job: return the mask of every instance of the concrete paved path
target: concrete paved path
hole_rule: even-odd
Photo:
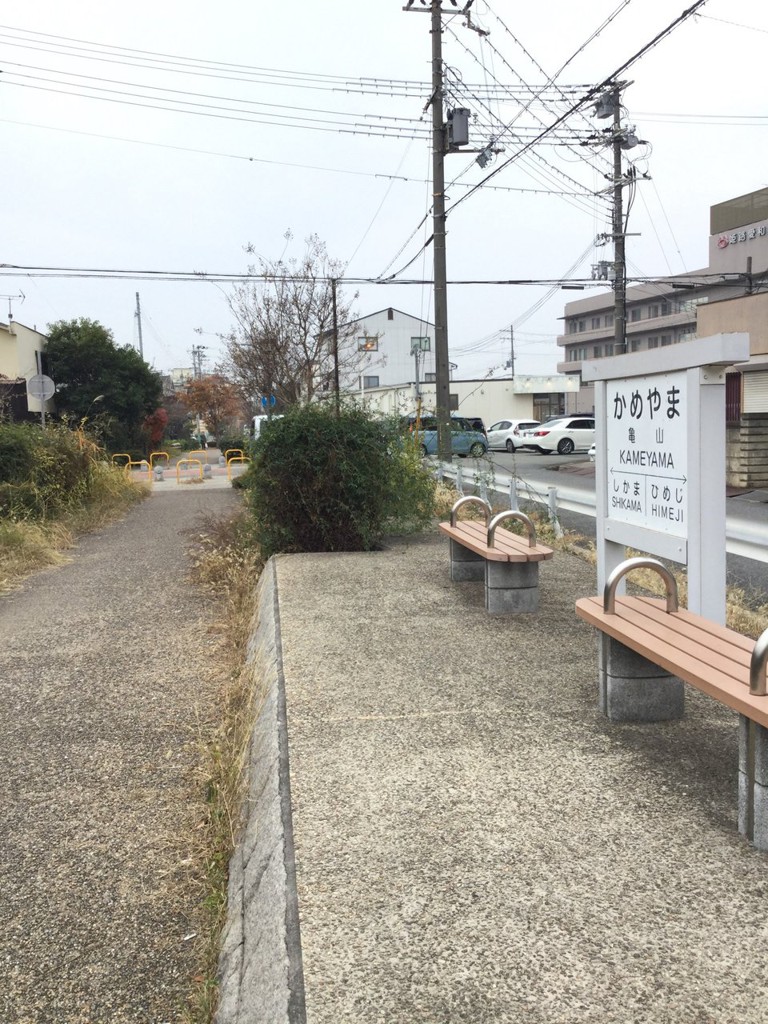
[[[238,500],[230,490],[179,489],[135,507],[125,520],[83,539],[65,568],[36,575],[0,602],[0,757],[5,773],[0,809],[0,1020],[5,1024],[154,1024],[179,1021],[192,967],[189,913],[196,897],[187,879],[188,836],[201,819],[200,780],[195,777],[197,720],[214,714],[215,688],[205,672],[212,604],[186,582],[188,537],[183,534],[203,513],[220,514]]]
[[[573,556],[559,555],[541,566],[541,611],[534,615],[492,619],[484,612],[482,584],[451,584],[446,544],[434,537],[369,554],[287,556],[276,563],[287,708],[293,819],[307,1014],[309,1024],[577,1024],[762,1024],[768,1016],[768,860],[737,835],[737,741],[735,716],[697,693],[689,693],[686,720],[662,725],[609,725],[596,710],[596,644],[592,633],[574,615],[575,598],[594,591],[594,570]]]

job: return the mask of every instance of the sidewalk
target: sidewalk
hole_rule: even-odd
[[[768,1016],[768,980],[763,969],[768,939],[768,861],[738,836],[736,818],[737,735],[734,715],[690,690],[685,721],[660,725],[610,725],[596,713],[596,638],[573,614],[576,597],[594,591],[594,570],[571,555],[541,565],[541,612],[530,616],[492,618],[483,609],[482,585],[449,582],[447,547],[439,537],[395,543],[379,554],[280,556],[275,567],[287,709],[291,792],[307,1020],[312,1024],[555,1024],[759,1024]]]
[[[34,576],[0,602],[0,746],[5,778],[0,811],[0,977],[0,1022],[13,1024],[177,1024],[190,986],[193,942],[189,914],[200,896],[188,879],[189,839],[204,814],[195,747],[198,723],[216,714],[216,683],[210,679],[210,602],[186,582],[188,530],[202,513],[221,514],[236,498],[232,491],[179,490],[134,508],[123,521],[80,540],[70,565]]]

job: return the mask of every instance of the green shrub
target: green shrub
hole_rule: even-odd
[[[101,450],[80,431],[73,431],[62,425],[52,424],[44,429],[35,424],[1,424],[0,429],[0,516],[8,518],[42,518],[82,502],[89,493],[94,467],[102,456]]]
[[[346,408],[337,416],[333,409],[316,405],[296,408],[270,423],[253,445],[253,462],[241,480],[248,491],[257,538],[265,558],[277,552],[370,550],[375,547],[385,532],[401,532],[423,526],[432,516],[434,483],[422,467],[417,454],[391,424],[374,421],[362,410]]]

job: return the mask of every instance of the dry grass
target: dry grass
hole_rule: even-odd
[[[215,722],[199,723],[198,739],[201,761],[201,787],[205,793],[206,817],[199,835],[199,847],[194,855],[200,887],[200,920],[198,924],[198,969],[185,1020],[190,1024],[209,1024],[214,1016],[218,994],[216,978],[221,932],[226,921],[228,869],[242,818],[247,753],[255,716],[255,687],[260,683],[246,667],[246,650],[254,615],[256,582],[264,564],[247,530],[247,511],[242,508],[228,518],[205,517],[191,535],[194,546],[191,580],[198,586],[219,598],[219,619],[211,629],[217,641],[213,659],[218,667],[219,713]]]
[[[69,510],[55,519],[42,520],[24,519],[0,519],[0,594],[10,591],[32,574],[43,569],[61,566],[69,561],[66,551],[74,546],[77,536],[92,531],[118,519],[134,504],[148,495],[150,491],[147,485],[130,483],[122,472],[101,462],[95,469],[92,489],[87,503]]]

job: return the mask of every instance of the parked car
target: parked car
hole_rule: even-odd
[[[535,420],[513,419],[505,419],[491,425],[487,433],[488,447],[493,450],[505,450],[512,453],[520,446],[520,438],[521,432],[539,426],[539,421]]]
[[[470,420],[459,416],[451,415],[451,446],[452,454],[477,458],[484,456],[487,450],[488,446],[485,434],[474,428]],[[436,420],[434,416],[426,416],[421,421],[421,428],[418,432],[418,441],[420,453],[424,456],[436,454],[438,449],[438,433]],[[411,428],[415,431],[415,425]]]
[[[595,418],[577,417],[566,417],[541,424],[537,427],[522,433],[520,447],[535,450],[545,454],[556,453],[566,455],[576,452],[587,452],[595,439]]]
[[[487,431],[483,419],[480,417],[465,416],[464,418],[471,424],[472,428],[480,432],[487,438]]]

